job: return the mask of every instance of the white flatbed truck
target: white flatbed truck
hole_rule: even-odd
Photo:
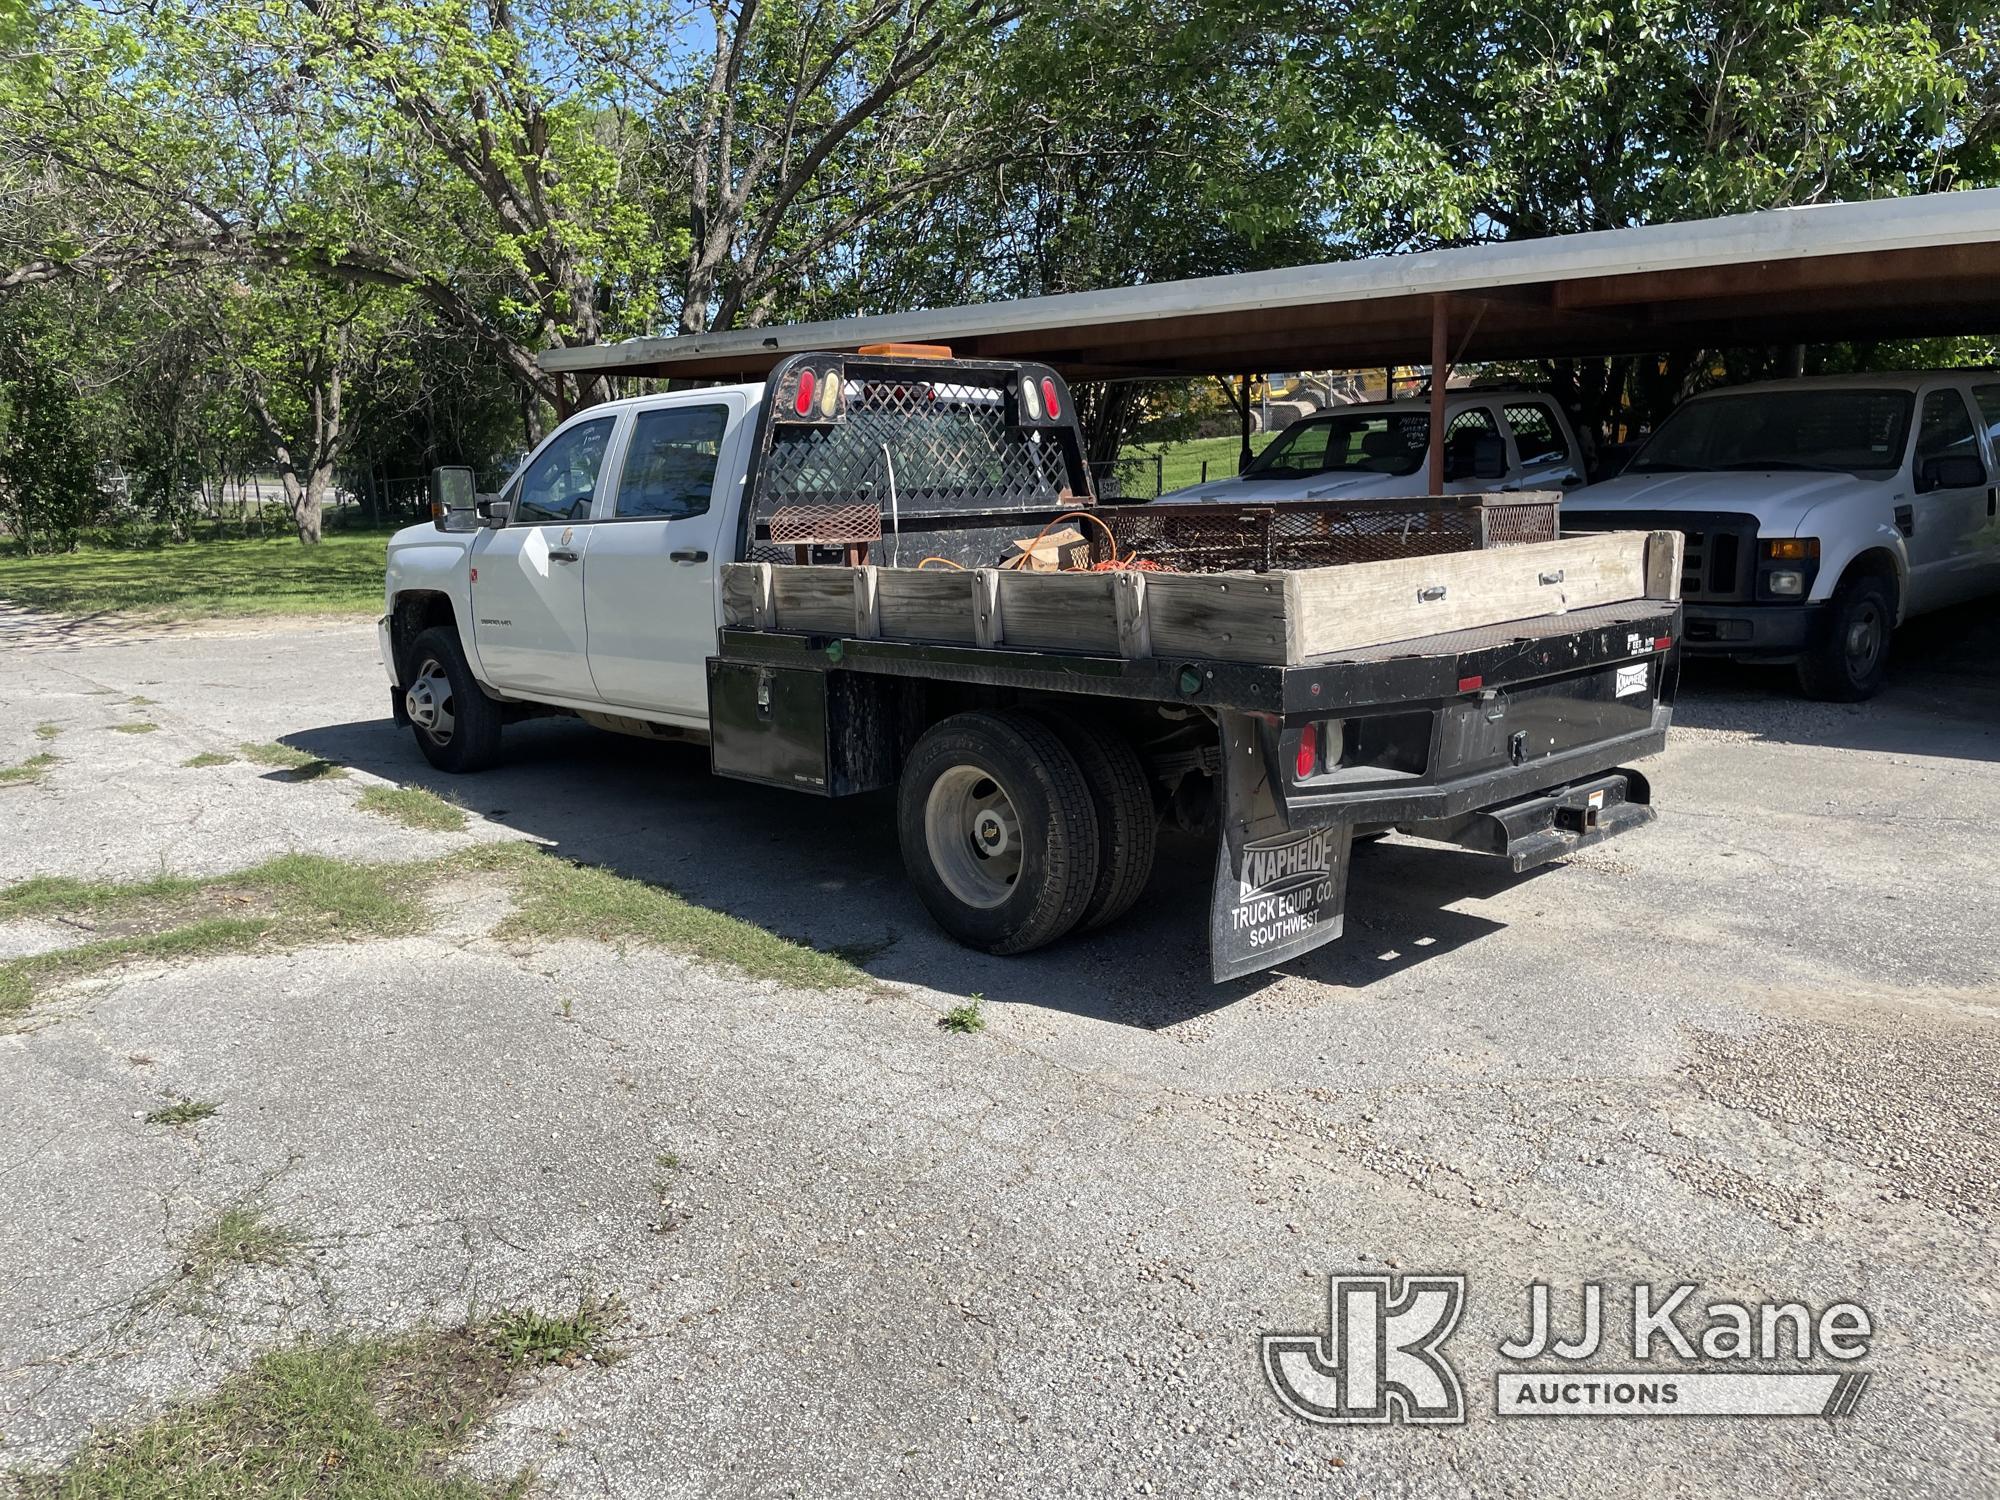
[[[764,383],[663,393],[589,409],[551,433],[497,497],[476,497],[466,469],[434,475],[434,519],[391,540],[381,640],[393,711],[437,768],[468,773],[494,763],[508,721],[558,711],[623,732],[707,742],[715,774],[831,797],[895,788],[904,865],[925,908],[959,942],[1015,954],[1117,919],[1145,890],[1162,821],[1216,833],[1210,952],[1218,983],[1281,963],[1340,935],[1352,840],[1394,829],[1498,855],[1522,870],[1651,820],[1647,778],[1625,764],[1663,747],[1678,673],[1680,534],[1627,532],[1560,538],[1556,495],[1504,494],[1362,504],[1095,505],[1067,388],[1052,369],[895,347],[788,357]]]

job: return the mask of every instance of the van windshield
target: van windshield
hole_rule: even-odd
[[[1239,476],[1250,481],[1306,478],[1327,473],[1413,475],[1425,461],[1428,438],[1428,415],[1420,412],[1373,412],[1318,417],[1291,424]]]
[[[1628,473],[1707,471],[1810,470],[1851,473],[1866,477],[1884,477],[1900,469],[1913,406],[1911,393],[1891,390],[1829,389],[1757,391],[1703,397],[1681,406],[1662,425],[1627,468]]]

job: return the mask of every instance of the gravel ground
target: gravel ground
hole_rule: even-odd
[[[795,992],[636,947],[496,942],[491,893],[459,885],[429,936],[130,969],[70,987],[0,1043],[0,1467],[58,1463],[96,1423],[135,1421],[301,1332],[397,1329],[526,1301],[556,1309],[588,1286],[623,1299],[622,1362],[543,1376],[504,1409],[471,1453],[483,1473],[535,1465],[553,1495],[985,1494],[1994,1495],[1996,1469],[1995,1066],[2000,1060],[2000,836],[2000,630],[1964,616],[1915,634],[1888,695],[1856,709],[1798,702],[1771,672],[1691,671],[1670,752],[1653,764],[1659,824],[1526,878],[1474,856],[1392,840],[1357,855],[1347,938],[1275,975],[1215,989],[1204,976],[1205,848],[1170,840],[1139,912],[1111,931],[1015,961],[968,955],[938,937],[903,886],[883,800],[828,804],[709,779],[702,755],[546,721],[513,730],[505,768],[447,785],[390,724],[370,628],[341,620],[225,629],[75,628],[0,617],[0,765],[58,754],[43,782],[0,788],[0,878],[223,873],[289,850],[388,860],[522,836],[817,944],[869,944],[878,991]],[[1859,1300],[1876,1320],[1865,1399],[1849,1419],[1525,1421],[1492,1414],[1493,1377],[1537,1279],[1567,1318],[1579,1283],[1700,1282],[1702,1299]],[[1258,1374],[1257,1334],[1319,1325],[1328,1271],[1464,1271],[1469,1305],[1449,1344],[1472,1408],[1463,1427],[1318,1428],[1284,1414]],[[237,1202],[305,1232],[309,1253],[190,1296],[176,1273],[194,1229]],[[475,814],[465,834],[413,833],[354,806],[381,781],[447,789]],[[191,770],[189,757],[277,739],[351,770],[302,782],[245,761]],[[0,926],[0,958],[64,945],[68,927],[50,919]],[[176,1096],[221,1104],[199,1127],[163,1130],[142,1117]],[[936,1015],[977,992],[991,1024],[982,1035],[943,1034]]]

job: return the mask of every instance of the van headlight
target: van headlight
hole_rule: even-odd
[[[1791,597],[1802,596],[1804,589],[1804,574],[1793,570],[1779,570],[1769,574],[1767,579],[1769,590],[1773,595]]]

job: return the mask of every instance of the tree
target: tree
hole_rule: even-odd
[[[60,310],[45,301],[0,303],[0,520],[28,553],[71,550],[103,504],[95,472],[98,458],[92,407],[63,357],[64,331]]]
[[[141,31],[87,6],[36,12],[51,67],[45,86],[0,94],[0,195],[12,208],[0,230],[0,290],[73,274],[178,275],[206,265],[262,266],[405,290],[485,347],[532,396],[564,414],[601,396],[601,379],[545,374],[536,353],[669,324],[687,330],[767,316],[805,268],[869,220],[973,162],[996,128],[976,107],[981,65],[1020,10],[1005,0],[723,0],[690,9],[666,0],[160,0]]]
[[[1614,8],[1578,0],[1536,0],[1497,10],[1458,0],[1349,0],[1342,24],[1298,33],[1282,66],[1292,85],[1278,129],[1295,155],[1320,162],[1321,197],[1337,233],[1357,249],[1374,252],[1612,228],[1822,201],[1940,190],[1989,161],[1996,116],[1991,8],[1974,0],[1723,0],[1635,0]],[[1700,352],[1682,351],[1665,361],[1577,361],[1546,370],[1590,421],[1604,428],[1630,402],[1655,415],[1683,395]]]

